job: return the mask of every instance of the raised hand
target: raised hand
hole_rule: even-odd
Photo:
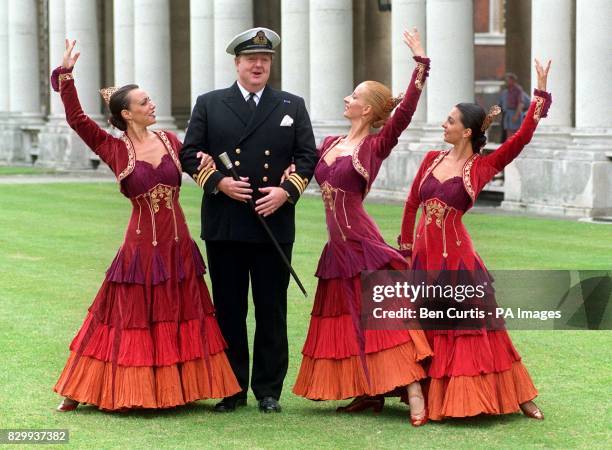
[[[421,42],[419,33],[416,27],[414,27],[411,33],[407,30],[403,31],[402,39],[406,45],[410,48],[414,56],[425,57],[425,52]]]
[[[541,90],[546,91],[548,73],[551,65],[551,60],[548,60],[546,68],[543,67],[538,59],[536,57],[535,62],[535,67],[537,74],[537,79],[538,89]]]
[[[72,69],[76,63],[80,55],[80,52],[76,52],[73,56],[72,53],[76,43],[76,39],[71,41],[69,39],[65,39],[65,51],[63,55],[63,59],[62,66],[66,69]]]

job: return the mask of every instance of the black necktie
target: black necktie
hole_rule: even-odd
[[[257,106],[257,105],[254,98],[256,94],[254,93],[249,93],[249,96],[247,100],[247,104],[251,112],[254,112]]]

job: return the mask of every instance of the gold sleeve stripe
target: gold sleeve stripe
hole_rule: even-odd
[[[304,188],[304,186],[302,182],[298,179],[294,177],[290,177],[289,180],[291,182],[297,187],[300,192],[300,194],[303,192]]]
[[[306,186],[306,184],[302,178],[296,173],[294,173],[289,176],[289,179],[293,181],[298,184],[299,184],[300,188],[301,193],[302,192],[305,190]]]
[[[288,180],[290,182],[294,185],[300,194],[300,195],[303,193],[302,186],[297,183],[293,178],[289,177]]]
[[[195,174],[194,177],[195,180],[198,185],[200,184],[200,180],[203,175],[204,175],[205,171],[201,171],[201,172]]]
[[[203,179],[202,180],[202,186],[201,184],[202,188],[204,185],[210,177],[216,171],[213,169],[211,169],[209,173],[205,175]]]
[[[199,172],[195,177],[195,180],[197,184],[201,187],[205,184],[206,180],[211,176],[215,169],[209,168]]]

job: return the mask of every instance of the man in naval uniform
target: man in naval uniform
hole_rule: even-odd
[[[201,211],[202,237],[205,241],[214,302],[219,325],[228,345],[227,354],[242,390],[239,394],[222,400],[214,409],[219,412],[228,412],[245,405],[249,381],[249,353],[246,322],[250,279],[256,324],[253,352],[251,387],[262,412],[281,412],[279,400],[288,365],[288,350],[286,317],[289,272],[271,241],[246,200],[255,200],[257,213],[263,216],[290,261],[295,233],[295,205],[312,177],[317,158],[314,138],[309,116],[302,98],[267,86],[275,47],[280,43],[280,37],[274,31],[264,28],[254,28],[239,34],[228,45],[226,51],[233,55],[238,80],[229,88],[212,91],[198,97],[191,116],[181,155],[182,167],[204,191]],[[224,151],[228,154],[241,180],[235,181],[218,158]],[[200,169],[199,150],[213,157],[216,167]],[[282,180],[284,170],[293,164],[296,170]]]

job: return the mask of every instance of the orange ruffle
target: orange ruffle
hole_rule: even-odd
[[[146,366],[135,367],[117,366],[115,375],[114,400],[112,383],[113,375],[112,363],[84,356],[80,357],[71,374],[71,369],[77,353],[72,352],[54,389],[59,394],[84,403],[95,405],[104,410],[116,410],[124,408],[168,408],[205,398],[223,398],[237,393],[241,390],[224,352],[210,355],[208,364],[203,358],[196,359],[174,365],[158,367]]]
[[[438,378],[431,378],[428,389],[428,406],[430,420],[441,420],[446,417],[469,417],[481,414],[506,414],[520,411],[520,404],[534,399],[537,395],[537,391],[525,367],[520,361],[515,361],[509,370],[495,373],[489,373],[476,376],[462,376]]]
[[[297,395],[313,400],[338,400],[350,398],[362,395],[378,395],[388,393],[398,387],[404,386],[426,377],[425,371],[417,361],[423,358],[423,353],[417,350],[413,341],[408,342],[379,352],[366,354],[366,363],[369,374],[369,384],[359,355],[341,359],[314,359],[304,354],[298,376],[292,391]]]

